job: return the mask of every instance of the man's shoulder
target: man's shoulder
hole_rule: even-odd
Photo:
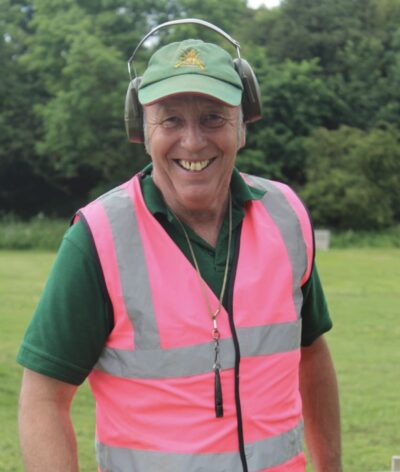
[[[97,202],[104,202],[114,198],[115,197],[126,192],[128,187],[133,184],[134,179],[139,178],[137,173],[128,180],[106,191],[95,198],[85,205],[83,208],[85,208],[94,204]]]
[[[266,193],[273,193],[271,194],[280,193],[284,193],[289,192],[295,195],[295,191],[287,184],[283,182],[266,178],[251,174],[240,172],[240,174],[245,182],[249,185],[255,188],[263,191]]]
[[[137,178],[137,173],[129,180],[103,193],[77,210],[72,220],[73,224],[83,220],[84,225],[91,227],[88,221],[96,222],[96,224],[101,226],[101,222],[108,213],[112,210],[114,216],[117,215],[126,215],[126,210],[131,210],[132,206],[132,197],[135,191],[134,179]]]

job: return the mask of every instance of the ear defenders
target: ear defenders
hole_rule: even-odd
[[[124,116],[127,135],[130,142],[137,143],[144,142],[143,123],[143,110],[138,98],[138,91],[141,79],[136,74],[132,80],[131,69],[131,65],[138,50],[146,40],[149,37],[162,28],[180,24],[199,24],[220,34],[232,44],[236,47],[238,57],[234,59],[234,67],[240,78],[243,86],[242,99],[242,103],[243,119],[245,123],[255,122],[261,118],[261,98],[259,85],[256,77],[251,67],[248,62],[240,57],[240,44],[225,32],[216,26],[208,22],[198,19],[181,19],[163,23],[152,29],[139,43],[128,61],[128,69],[131,80],[128,87],[125,103],[125,111]]]

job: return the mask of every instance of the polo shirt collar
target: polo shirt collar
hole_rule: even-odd
[[[161,193],[154,183],[151,175],[153,166],[150,162],[141,172],[142,178],[141,183],[145,201],[149,210],[153,215],[160,214],[165,215],[169,221],[174,220],[163,198]],[[238,210],[241,206],[244,215],[243,208],[247,202],[254,200],[260,200],[265,195],[266,191],[253,187],[247,184],[238,170],[234,168],[232,175],[230,186],[234,205]]]

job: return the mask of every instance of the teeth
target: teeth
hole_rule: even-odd
[[[184,160],[179,160],[179,162],[180,166],[187,170],[192,171],[200,171],[207,167],[209,164],[211,160],[207,160],[199,162],[195,162]]]

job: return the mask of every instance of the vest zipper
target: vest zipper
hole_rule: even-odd
[[[238,230],[237,239],[233,259],[231,273],[228,290],[228,300],[227,305],[231,332],[235,350],[235,366],[234,370],[235,388],[235,399],[237,419],[237,424],[239,448],[240,456],[243,468],[243,472],[248,472],[248,468],[245,453],[243,431],[242,414],[241,409],[239,385],[240,350],[240,348],[234,322],[233,313],[233,295],[234,283],[236,275],[240,245],[240,242],[242,226]]]

